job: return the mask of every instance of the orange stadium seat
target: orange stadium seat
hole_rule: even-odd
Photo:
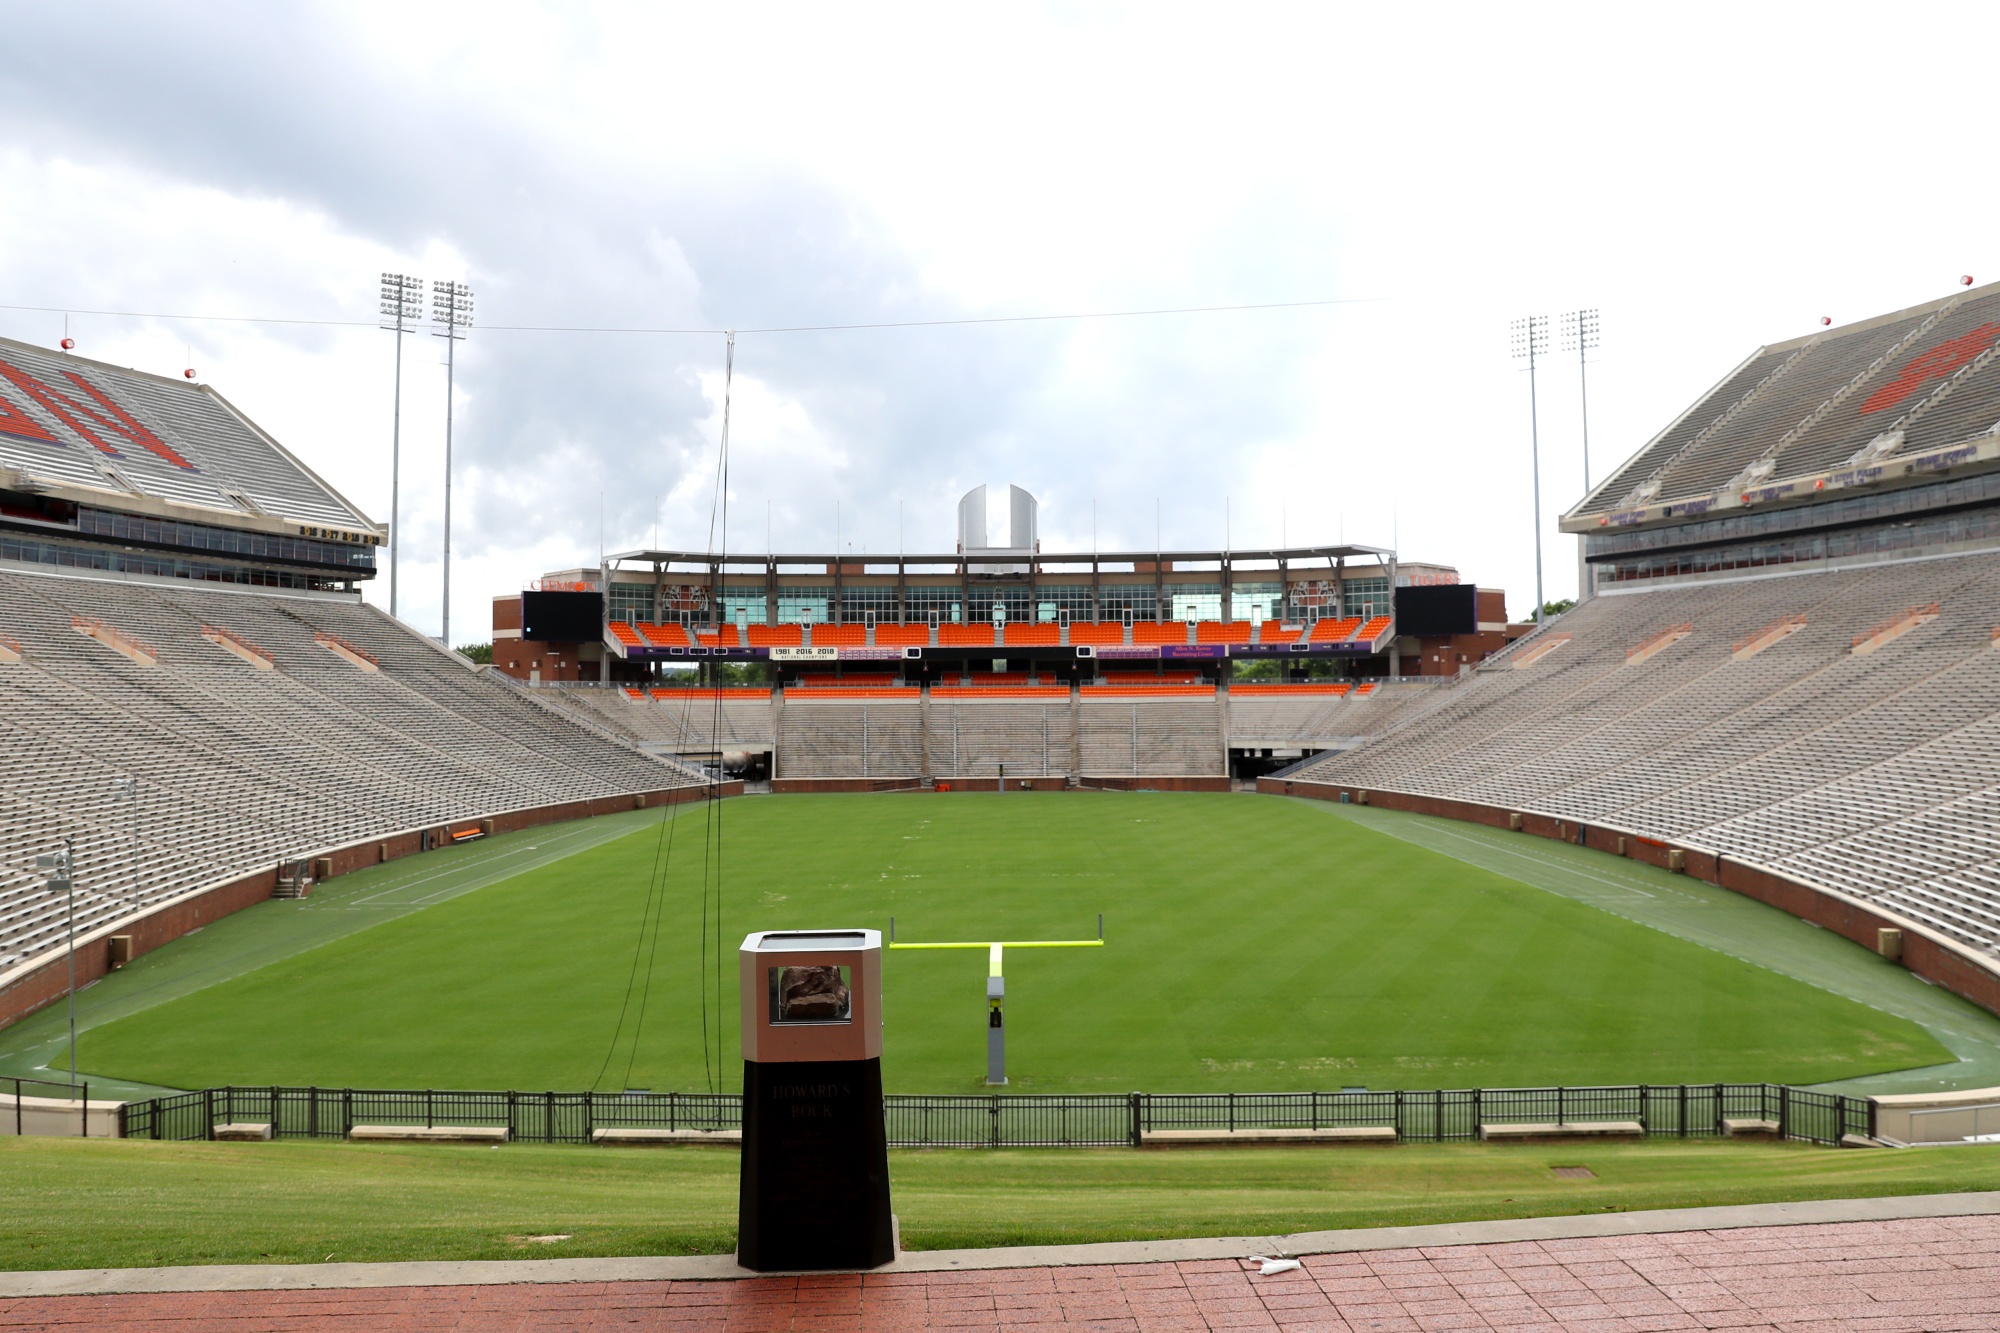
[[[801,700],[856,699],[869,701],[896,698],[920,698],[921,690],[914,686],[874,686],[852,687],[843,685],[838,687],[810,688],[791,690],[790,697]]]
[[[1053,623],[1022,623],[1009,623],[1004,626],[1004,644],[1012,646],[1054,646],[1060,644],[1060,627]]]
[[[1109,684],[1148,686],[1205,683],[1202,672],[1181,670],[1156,672],[1148,670],[1106,670],[1101,673],[1102,679]]]
[[[1249,643],[1251,635],[1251,626],[1249,621],[1214,622],[1202,621],[1197,624],[1197,643]]]
[[[862,624],[815,624],[812,630],[812,646],[860,647],[866,645],[866,629]]]
[[[827,672],[808,672],[800,674],[798,685],[807,688],[871,687],[893,686],[901,683],[895,672],[856,672],[839,675]]]
[[[1276,696],[1309,695],[1341,696],[1347,694],[1353,687],[1345,682],[1312,681],[1308,682],[1248,682],[1231,685],[1231,695],[1247,696],[1270,695]]]
[[[917,647],[928,646],[930,642],[929,626],[919,624],[899,625],[878,623],[875,632],[875,647]]]
[[[1070,628],[1070,645],[1121,646],[1125,642],[1123,624],[1118,622],[1072,622]]]
[[[1134,622],[1132,629],[1132,641],[1134,645],[1183,644],[1187,642],[1187,628],[1184,622],[1147,622]]]
[[[1107,684],[1080,686],[1080,693],[1086,696],[1163,697],[1214,697],[1216,687],[1211,684],[1174,684],[1160,685]]]
[[[1320,619],[1313,624],[1308,641],[1315,643],[1342,642],[1351,639],[1363,623],[1361,617],[1347,617],[1338,619]]]
[[[954,624],[941,625],[939,631],[940,646],[989,646],[994,643],[993,629],[990,624]]]
[[[618,642],[628,647],[635,647],[644,646],[644,642],[630,624],[624,621],[611,621],[608,627]]]
[[[692,638],[686,629],[676,623],[666,625],[641,622],[636,628],[650,645],[664,647],[682,647],[695,646]]]
[[[1068,685],[962,685],[941,683],[932,687],[932,695],[949,695],[953,697],[1020,698],[1036,698],[1043,699],[1067,697]]]
[[[785,624],[773,626],[752,624],[747,627],[750,647],[793,647],[802,645],[802,629],[798,624]]]
[[[1304,632],[1298,628],[1287,628],[1282,621],[1268,620],[1262,623],[1259,637],[1261,643],[1288,643],[1296,642]]]
[[[712,631],[697,631],[696,637],[700,646],[711,648],[737,648],[743,646],[738,636],[738,629],[734,624],[724,626]]]

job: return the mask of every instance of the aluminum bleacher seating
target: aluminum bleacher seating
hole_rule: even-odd
[[[64,927],[36,906],[43,882],[32,861],[66,836],[75,837],[80,931],[211,882],[261,869],[287,858],[394,832],[523,808],[689,784],[696,775],[534,698],[536,693],[474,668],[377,611],[346,597],[207,585],[0,571],[0,627],[21,646],[20,661],[0,666],[0,742],[9,758],[8,780],[0,789],[0,969],[45,951]],[[92,619],[154,650],[151,666],[77,627]],[[268,670],[223,647],[223,634],[272,662]]]
[[[2000,591],[2000,554],[1986,552],[1833,571],[1799,570],[1764,578],[1622,590],[1593,598],[1454,684],[1429,689],[1353,733],[1375,739],[1292,773],[1299,779],[1446,797],[1550,815],[1711,850],[1873,901],[1982,950],[2000,949],[2000,719],[2000,654],[1991,646]],[[1562,651],[1534,657],[1537,642],[1567,635]]]

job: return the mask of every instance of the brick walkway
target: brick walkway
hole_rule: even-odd
[[[626,1329],[745,1333],[785,1330],[1134,1330],[1284,1329],[1299,1333],[1428,1333],[1432,1330],[1582,1331],[1715,1329],[1884,1332],[2000,1329],[2000,1217],[1977,1216],[1375,1251],[1308,1257],[1303,1270],[1267,1278],[1234,1261],[694,1282],[585,1283],[45,1297],[0,1300],[0,1330],[85,1329],[107,1333],[249,1333],[253,1330],[451,1330],[461,1333]]]

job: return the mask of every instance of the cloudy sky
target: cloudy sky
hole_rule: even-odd
[[[611,548],[707,545],[724,341],[715,334],[531,331],[764,328],[1287,302],[1341,302],[1284,310],[738,336],[733,412],[731,546],[763,548],[767,518],[779,548],[950,549],[955,496],[978,482],[1021,483],[1041,497],[1044,548],[1348,540],[1454,566],[1525,613],[1535,584],[1527,381],[1507,355],[1510,317],[1594,306],[1604,347],[1589,368],[1594,477],[1619,462],[1760,343],[1913,303],[1998,274],[1984,79],[1957,67],[1992,46],[1993,6],[541,6],[0,3],[0,334],[177,374],[190,365],[371,514],[389,517],[393,337],[372,327],[381,270],[469,281],[479,321],[458,359],[453,640],[486,638],[488,597]],[[439,619],[444,397],[442,342],[418,337],[404,351],[401,609],[433,633]],[[1584,459],[1574,363],[1562,358],[1541,379],[1542,516],[1549,596],[1576,581],[1555,516],[1583,493]]]

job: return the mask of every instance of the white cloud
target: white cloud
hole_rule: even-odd
[[[1044,543],[1088,543],[1094,497],[1100,545],[1150,545],[1156,495],[1168,543],[1219,541],[1226,495],[1237,540],[1389,540],[1529,602],[1526,385],[1504,353],[1508,318],[1590,304],[1604,310],[1605,348],[1591,372],[1593,472],[1600,477],[1758,343],[1928,298],[1995,255],[1985,222],[2000,187],[1973,166],[1984,88],[1942,61],[1994,27],[1988,7],[1923,6],[1863,24],[1823,7],[1011,8],[376,6],[313,9],[216,5],[195,25],[148,6],[47,7],[9,17],[14,60],[0,79],[0,283],[18,305],[372,317],[374,273],[386,267],[474,282],[482,325],[461,349],[453,637],[468,638],[489,594],[596,555],[600,492],[610,545],[677,544],[705,538],[719,337],[511,334],[507,323],[709,328],[1348,297],[1376,302],[1310,311],[837,334],[744,334],[738,346],[734,507],[753,546],[768,504],[780,546],[824,546],[839,503],[843,538],[890,550],[900,502],[909,546],[949,545],[955,497],[980,480],[1020,482],[1042,495]],[[173,371],[187,361],[374,515],[388,514],[389,336],[374,330],[90,319],[77,326],[87,354]],[[437,344],[420,338],[405,363],[404,613],[434,617],[444,394]],[[1583,486],[1574,368],[1560,362],[1541,380],[1544,533]],[[0,311],[0,331],[52,343],[56,318]],[[1573,586],[1573,548],[1550,535],[1549,594]]]

